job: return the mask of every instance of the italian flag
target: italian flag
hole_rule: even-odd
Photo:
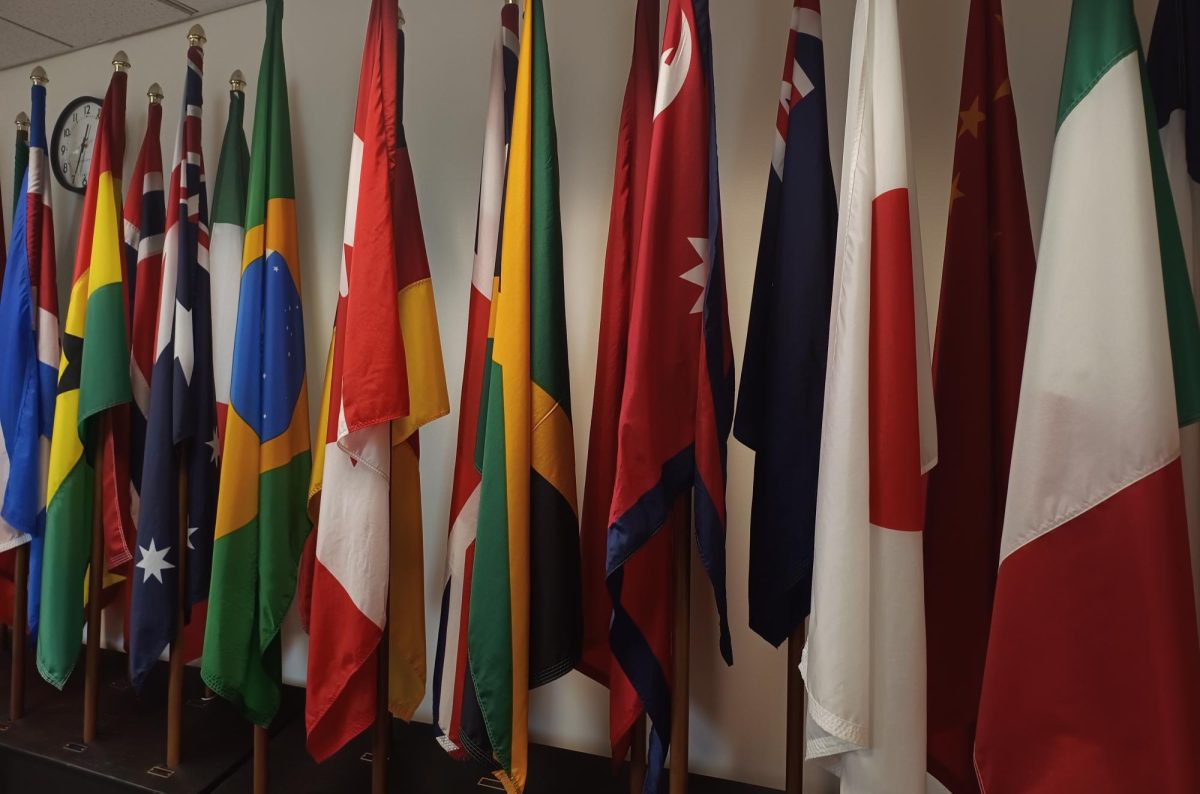
[[[1200,791],[1200,656],[1189,562],[1179,427],[1200,418],[1200,332],[1144,70],[1139,34],[1130,0],[1080,0],[1073,9],[1015,437],[994,609],[975,752],[980,784],[988,794],[1077,791]]]

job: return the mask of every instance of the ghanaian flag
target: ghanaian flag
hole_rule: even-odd
[[[113,415],[131,401],[124,257],[119,203],[125,115],[126,72],[115,71],[105,95],[88,178],[60,359],[47,489],[47,509],[37,657],[37,667],[44,680],[62,689],[78,660],[84,619],[85,583],[92,541],[94,509],[101,507],[108,569],[115,568],[131,559],[126,540],[129,483],[121,431],[112,429],[129,419]]]
[[[527,772],[529,689],[556,679],[572,669],[579,657],[581,634],[578,524],[563,290],[562,247],[555,126],[542,3],[531,0],[526,9],[520,53],[504,209],[502,244],[494,301],[494,339],[489,366],[487,406],[483,432],[481,500],[469,614],[468,641],[469,668],[500,779],[510,793],[524,790]]]
[[[283,0],[268,0],[266,37],[260,69],[247,194],[246,232],[234,345],[231,391],[215,530],[211,586],[201,676],[211,689],[233,703],[248,720],[266,727],[278,708],[281,689],[280,628],[295,591],[299,557],[310,529],[305,505],[311,464],[304,338],[287,86],[282,44]]]

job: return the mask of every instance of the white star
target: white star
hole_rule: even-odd
[[[170,550],[170,545],[160,550],[156,549],[155,539],[151,539],[149,548],[139,547],[143,557],[134,567],[142,568],[144,572],[143,583],[147,582],[152,576],[163,584],[162,572],[167,569],[175,568],[175,565],[166,561],[165,557]]]
[[[220,442],[217,428],[214,427],[212,440],[206,443],[212,450],[211,462],[215,464],[220,460]]]
[[[280,270],[279,266],[273,266],[273,272],[277,272],[276,273],[280,272]]]
[[[188,532],[187,547],[190,550],[196,550],[192,542],[192,536],[198,531],[199,527],[189,527],[187,531]]]
[[[700,287],[702,291],[689,314],[702,313],[711,264],[709,260],[710,246],[709,241],[704,238],[689,238],[689,241],[701,259],[701,263],[680,275],[681,279]]]

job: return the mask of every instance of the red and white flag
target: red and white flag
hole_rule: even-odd
[[[323,482],[312,584],[306,718],[309,752],[321,762],[374,721],[377,686],[377,654],[387,617],[390,543],[391,421],[408,414],[408,391],[399,313],[392,184],[393,152],[397,139],[397,11],[392,0],[375,0],[372,5],[362,63],[351,153],[340,283],[329,374],[328,421],[319,442],[324,444]]]
[[[937,461],[925,296],[911,171],[896,0],[858,0],[854,26],[837,245],[816,516],[813,599],[808,641],[801,666],[808,691],[807,756],[823,760],[841,779],[841,792],[905,794],[926,791],[926,696],[922,558],[923,476]]]

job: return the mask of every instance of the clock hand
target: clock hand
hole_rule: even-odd
[[[84,136],[80,144],[79,154],[76,161],[73,171],[73,178],[78,175],[80,163],[81,165],[82,155],[85,150],[91,130],[90,128],[85,128]]]

